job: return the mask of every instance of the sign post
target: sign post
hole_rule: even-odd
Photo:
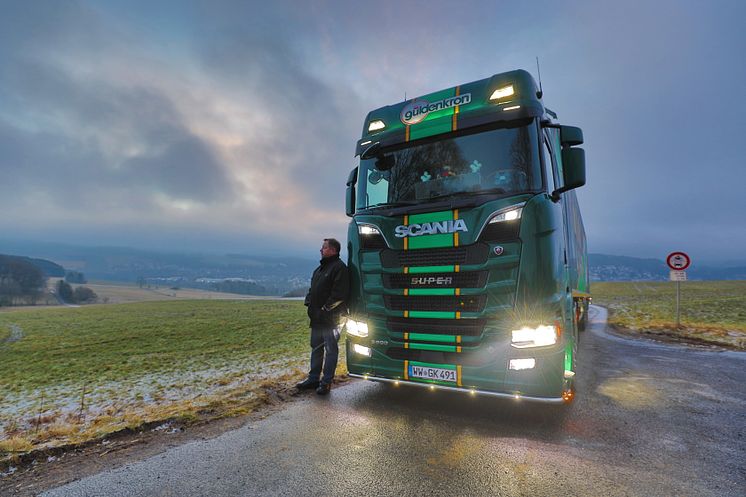
[[[685,270],[691,265],[691,259],[685,252],[673,252],[666,257],[667,264],[671,270],[670,273],[670,281],[676,281],[676,329],[680,328],[680,282],[688,280],[687,279]]]

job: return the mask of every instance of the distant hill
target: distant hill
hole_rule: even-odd
[[[669,269],[664,260],[600,254],[589,254],[589,268],[592,281],[663,281],[669,279]],[[694,262],[690,268],[686,270],[688,279],[697,280],[746,280],[746,266],[725,267],[703,266]]]
[[[119,247],[78,247],[53,244],[26,244],[6,245],[35,256],[52,259],[56,263],[50,263],[60,269],[59,276],[64,276],[65,269],[83,272],[88,280],[139,282],[152,286],[195,288],[259,295],[282,295],[297,288],[308,288],[312,271],[318,262],[308,259],[235,254],[168,253]]]
[[[319,262],[309,259],[243,254],[170,253],[117,247],[78,247],[55,244],[0,242],[0,251],[25,256],[48,276],[63,277],[66,270],[83,272],[88,280],[138,282],[142,285],[165,287],[193,288],[259,295],[304,295],[310,285],[310,275]],[[589,254],[589,266],[592,281],[661,281],[669,279],[669,271],[664,260],[602,254]],[[699,265],[696,261],[687,272],[688,279],[701,280],[746,280],[746,264],[729,267]]]
[[[12,259],[25,261],[30,263],[41,271],[45,277],[65,277],[65,269],[60,265],[49,260],[22,256],[0,254],[2,256]]]
[[[28,258],[29,261],[41,270],[48,277],[65,277],[65,269],[60,265],[48,260],[42,259],[32,258]]]

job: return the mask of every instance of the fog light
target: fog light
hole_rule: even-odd
[[[353,344],[353,349],[356,353],[370,357],[371,355],[371,349],[362,345],[358,344]]]
[[[536,362],[534,358],[523,358],[519,359],[511,359],[509,362],[509,370],[520,370],[533,369],[535,366],[535,362]]]

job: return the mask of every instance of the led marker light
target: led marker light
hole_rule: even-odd
[[[522,207],[517,207],[511,209],[505,210],[497,214],[490,219],[488,224],[511,221],[520,219],[522,215]]]
[[[364,235],[380,235],[380,231],[376,227],[369,225],[360,225],[358,226],[359,234]]]

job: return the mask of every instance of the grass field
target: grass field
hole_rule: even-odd
[[[124,303],[150,301],[209,299],[253,299],[257,297],[196,289],[182,288],[174,289],[166,287],[149,287],[140,288],[136,285],[118,284],[103,282],[94,282],[83,285],[90,288],[98,295],[100,303]]]
[[[73,288],[80,286],[90,287],[97,295],[97,304],[113,304],[154,301],[197,300],[241,300],[264,299],[268,298],[187,288],[151,287],[145,287],[141,288],[131,283],[101,282],[93,282],[82,285],[72,284]],[[49,278],[47,282],[47,289],[37,301],[36,305],[12,306],[0,307],[0,312],[14,312],[20,310],[60,307],[60,305],[52,292],[60,278]]]
[[[167,302],[153,302],[20,311],[0,313],[0,337],[9,335],[9,330],[22,330],[22,337],[16,341],[0,343],[0,458],[35,447],[46,447],[100,437],[110,432],[152,421],[210,413],[220,415],[249,411],[274,384],[293,382],[307,370],[309,333],[303,302],[272,300],[183,300]]]
[[[305,309],[300,301],[262,300],[173,300],[194,298],[192,294],[165,297],[147,289],[102,285],[101,293],[127,305],[101,305],[15,309],[0,313],[0,463],[32,449],[72,444],[103,437],[112,432],[164,420],[190,420],[246,413],[265,402],[272,390],[289,385],[303,376],[308,366],[308,330]],[[682,329],[674,330],[674,283],[595,283],[592,288],[595,303],[610,309],[610,324],[642,333],[666,334],[746,348],[746,282],[682,282]],[[345,373],[343,353],[337,373]]]
[[[681,283],[681,329],[675,328],[675,282],[597,282],[592,284],[593,303],[609,308],[609,324],[638,332],[676,336],[740,348],[746,348],[746,281],[689,281]]]

